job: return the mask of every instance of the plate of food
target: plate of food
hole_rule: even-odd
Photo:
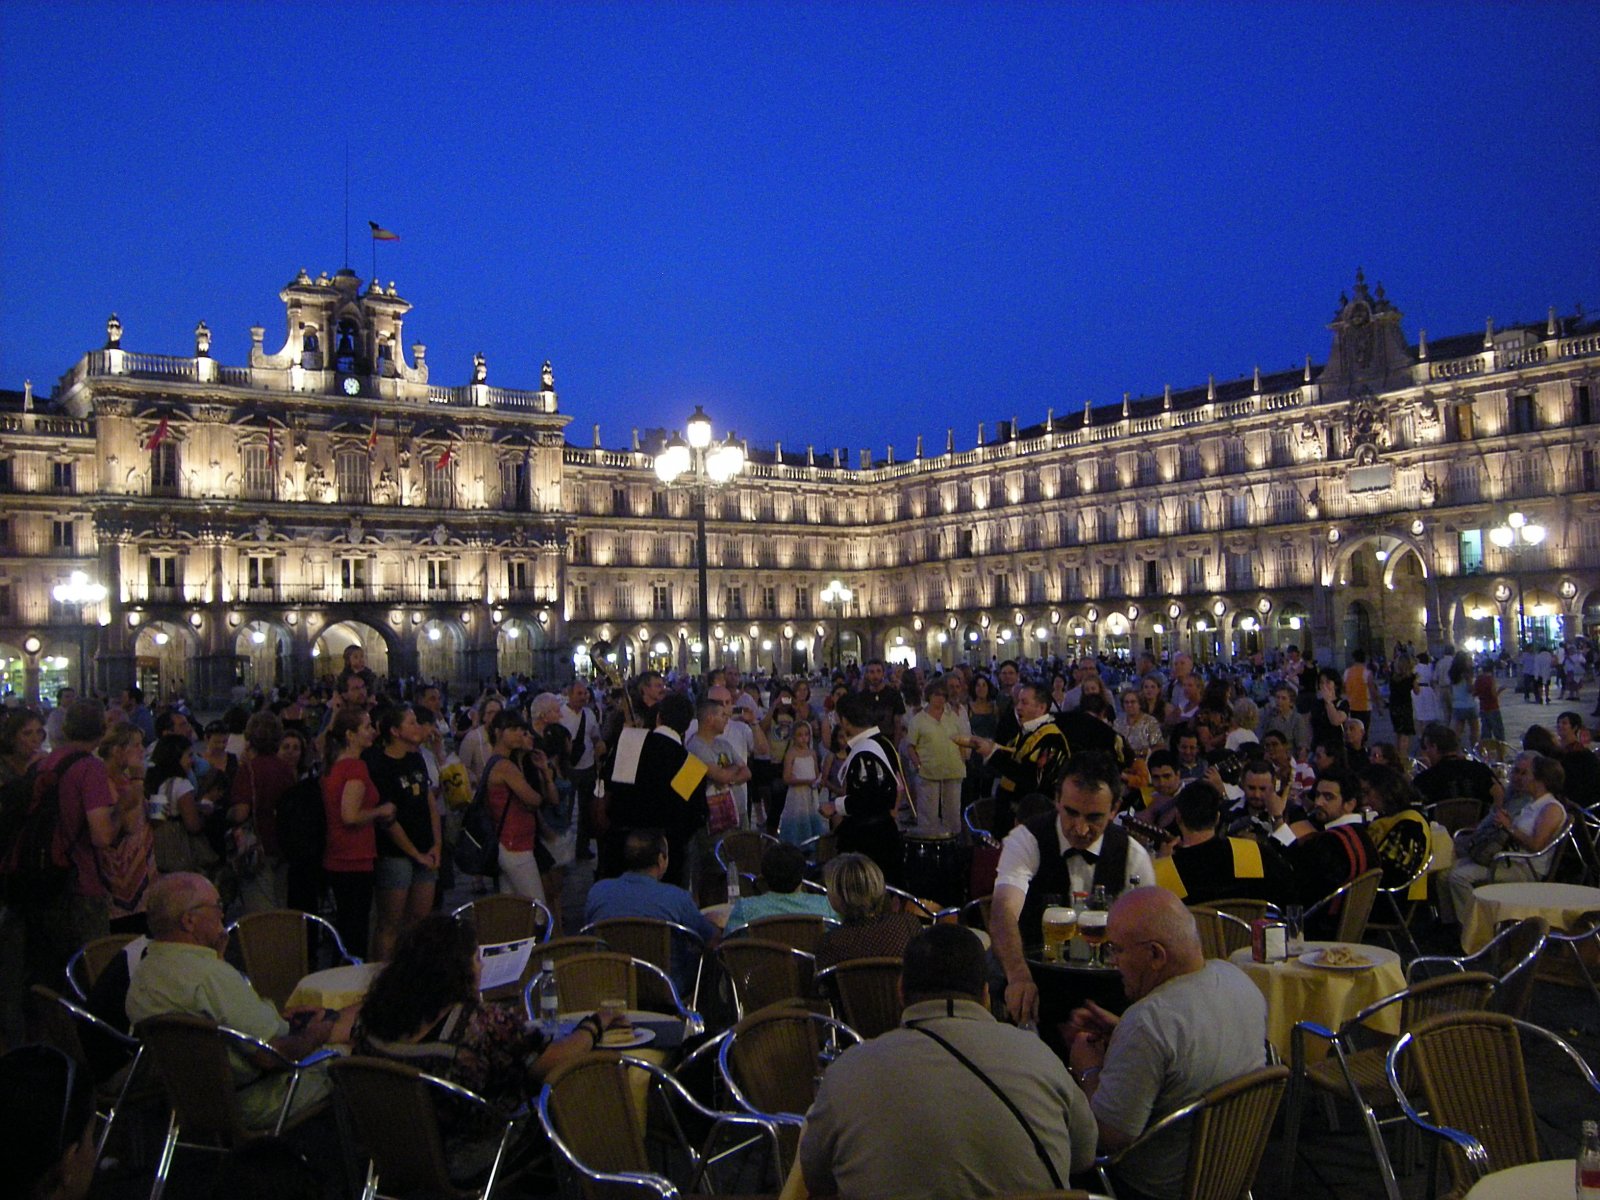
[[[636,1048],[647,1044],[655,1039],[657,1033],[653,1029],[635,1026],[619,1026],[606,1030],[596,1048],[617,1050]]]
[[[1361,970],[1375,965],[1375,960],[1359,947],[1337,944],[1307,951],[1299,956],[1298,961],[1307,966],[1332,970]]]

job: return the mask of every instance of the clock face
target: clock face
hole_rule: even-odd
[[[343,381],[342,386],[344,391],[347,395],[354,396],[358,394],[360,390],[360,384],[357,379],[350,377],[346,377]]]

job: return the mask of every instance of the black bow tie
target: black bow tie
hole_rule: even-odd
[[[1098,863],[1099,855],[1084,849],[1068,848],[1063,855],[1064,860],[1069,860],[1075,857],[1080,858],[1089,865]]]

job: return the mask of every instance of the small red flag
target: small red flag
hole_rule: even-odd
[[[449,464],[453,456],[453,448],[447,447],[440,456],[435,465],[437,470],[442,470]]]
[[[169,436],[169,423],[167,418],[163,417],[151,435],[142,448],[148,451],[154,449]]]
[[[277,458],[277,454],[275,434],[275,428],[269,425],[268,466],[276,464]]]
[[[379,225],[375,221],[368,220],[372,239],[376,241],[399,241],[399,235]]]
[[[376,445],[378,437],[378,424],[376,416],[372,423],[367,442],[367,449],[369,454]]]

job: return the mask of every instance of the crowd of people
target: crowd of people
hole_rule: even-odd
[[[560,1060],[590,1048],[620,1015],[604,1011],[560,1041],[479,999],[471,937],[441,912],[464,812],[483,806],[497,842],[487,884],[547,904],[559,934],[572,865],[593,857],[595,882],[581,902],[585,923],[622,915],[670,919],[713,947],[724,934],[701,913],[721,884],[715,840],[735,828],[771,833],[762,894],[737,898],[727,929],[769,916],[810,912],[836,921],[817,949],[818,968],[865,956],[904,956],[905,1025],[829,1069],[801,1149],[812,1190],[901,1195],[927,1175],[871,1152],[898,1129],[924,1136],[967,1109],[910,1100],[862,1137],[883,1106],[863,1101],[889,1072],[960,1081],[966,1067],[940,1047],[945,1038],[1002,1085],[1042,1139],[1034,1154],[1012,1153],[1010,1116],[943,1138],[961,1196],[1049,1187],[1218,1083],[1261,1063],[1262,996],[1235,967],[1203,960],[1188,904],[1235,896],[1308,907],[1374,866],[1391,886],[1417,876],[1430,838],[1424,803],[1477,796],[1488,814],[1471,838],[1530,852],[1505,869],[1465,852],[1442,888],[1441,918],[1458,920],[1474,886],[1490,878],[1542,878],[1568,804],[1600,803],[1600,774],[1581,712],[1562,711],[1552,733],[1535,726],[1505,780],[1471,754],[1483,738],[1502,740],[1497,698],[1542,651],[1507,675],[1463,652],[1435,662],[1402,649],[1381,663],[1355,649],[1344,672],[1307,661],[1297,650],[1229,665],[1198,666],[1189,655],[964,665],[933,674],[876,660],[817,677],[747,679],[730,666],[697,678],[646,671],[625,685],[501,680],[450,710],[439,686],[377,680],[353,645],[330,689],[242,706],[200,726],[181,703],[150,709],[136,688],[110,706],[64,693],[48,715],[12,709],[0,725],[0,781],[8,800],[48,798],[57,860],[49,878],[0,844],[7,905],[0,917],[0,985],[7,1045],[26,1042],[25,985],[58,985],[69,956],[91,938],[115,931],[141,936],[111,1002],[122,1027],[162,1011],[193,1011],[256,1033],[292,1058],[329,1040],[426,1066],[514,1105]],[[388,964],[359,1011],[279,1013],[224,961],[227,917],[284,906],[330,915],[348,953]],[[965,930],[924,925],[886,900],[906,878],[905,838],[964,841],[963,813],[976,802],[983,830],[997,839],[987,954]],[[1108,948],[1130,1006],[1119,1016],[1095,1004],[1047,1015],[1031,968],[1045,907],[1055,901],[1108,907]],[[1181,1180],[1181,1144],[1131,1162],[1122,1183],[1135,1195],[1171,1196]],[[834,850],[822,897],[801,888],[825,838]],[[1373,713],[1387,710],[1394,741],[1372,741]],[[688,995],[699,961],[686,958],[671,974]],[[1053,1018],[1056,1054],[1027,1029]],[[252,1102],[266,1114],[278,1098],[263,1088]],[[311,1083],[296,1102],[314,1105],[322,1093]]]

